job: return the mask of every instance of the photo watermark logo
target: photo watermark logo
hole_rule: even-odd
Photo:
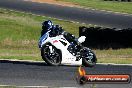
[[[123,74],[86,74],[86,72],[83,67],[80,66],[78,69],[78,73],[77,78],[76,78],[78,83],[80,84],[91,83],[130,83],[130,79],[131,81],[130,76],[131,75]]]

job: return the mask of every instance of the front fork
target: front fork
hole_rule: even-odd
[[[50,53],[53,53],[53,49],[51,45],[50,47],[49,45]]]

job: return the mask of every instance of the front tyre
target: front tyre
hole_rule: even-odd
[[[56,66],[61,64],[61,54],[60,50],[59,50],[55,47],[49,44],[47,44],[43,46],[41,50],[41,55],[43,60],[49,65]],[[50,50],[51,48],[49,47],[52,47],[52,50]],[[52,51],[52,52],[51,53],[51,51]]]
[[[82,65],[86,66],[87,67],[92,67],[96,65],[97,60],[96,56],[93,51],[92,52],[89,48],[85,47],[81,50],[82,58]]]

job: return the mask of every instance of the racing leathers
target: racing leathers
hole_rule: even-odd
[[[78,43],[77,40],[74,35],[71,34],[63,30],[62,27],[58,26],[60,25],[56,25],[54,26],[53,24],[53,27],[47,30],[48,29],[43,28],[43,30],[41,32],[41,38],[43,35],[44,34],[49,30],[51,30],[49,34],[50,34],[50,37],[54,37],[58,35],[63,34],[66,39],[70,42],[76,43],[77,44]]]

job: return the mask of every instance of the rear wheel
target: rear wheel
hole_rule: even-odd
[[[44,60],[48,65],[56,66],[61,64],[61,53],[60,50],[59,50],[53,46],[49,44],[47,44],[42,47],[42,49],[41,49],[41,55],[43,60]],[[51,49],[52,49],[52,50]],[[51,52],[52,51],[52,52]]]
[[[92,52],[89,48],[85,47],[81,50],[82,58],[82,63],[84,66],[91,67],[95,66],[95,65],[97,61],[97,60],[96,56],[93,51]]]

